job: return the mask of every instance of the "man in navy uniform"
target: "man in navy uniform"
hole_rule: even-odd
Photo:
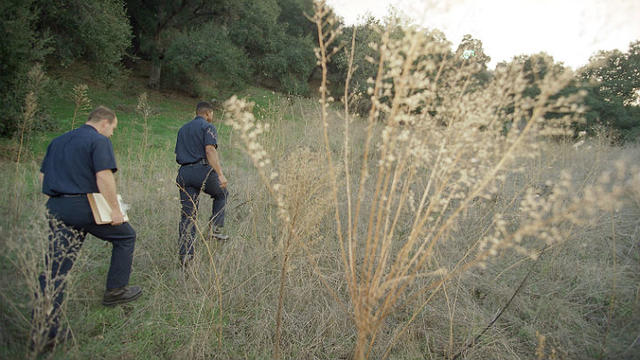
[[[53,309],[45,314],[50,325],[47,342],[54,343],[58,332],[59,324],[59,311],[63,298],[66,276],[71,269],[87,233],[113,244],[110,266],[107,276],[106,287],[102,303],[107,306],[128,302],[137,299],[143,291],[139,286],[128,286],[132,263],[136,234],[131,225],[124,221],[117,199],[116,184],[113,173],[117,170],[112,144],[109,138],[118,124],[117,117],[113,111],[103,106],[99,106],[91,112],[85,124],[54,139],[49,145],[39,173],[44,193],[49,196],[47,203],[50,230],[49,251],[46,258],[47,271],[51,271],[49,279],[42,273],[39,278],[41,294],[52,290]],[[111,207],[111,224],[99,225],[95,223],[86,194],[100,192]],[[51,282],[47,288],[47,281]]]
[[[179,241],[180,245],[179,256],[180,261],[183,266],[193,259],[198,203],[198,198],[201,190],[212,197],[213,201],[212,212],[209,222],[209,236],[219,240],[225,240],[229,237],[224,235],[221,229],[224,224],[224,214],[227,195],[227,180],[222,170],[218,153],[217,131],[213,123],[213,106],[208,102],[199,102],[196,107],[196,117],[181,127],[178,133],[175,151],[177,163],[181,165],[178,172],[176,182],[179,189],[181,208],[181,217],[179,227]]]

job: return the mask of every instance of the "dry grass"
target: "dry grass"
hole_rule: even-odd
[[[604,172],[588,169],[594,177],[577,184],[568,170],[551,179],[522,178],[529,169],[525,164],[539,161],[544,152],[545,138],[570,136],[570,124],[581,119],[580,94],[554,98],[573,76],[568,72],[552,71],[540,79],[516,63],[500,68],[489,83],[472,90],[473,76],[479,69],[473,60],[442,57],[448,44],[419,28],[406,28],[404,37],[396,40],[389,35],[393,25],[381,30],[381,43],[372,45],[379,49],[378,72],[369,89],[372,104],[364,143],[351,143],[349,109],[345,104],[343,135],[345,147],[337,152],[331,142],[329,104],[332,100],[327,91],[327,63],[335,52],[330,50],[340,31],[324,3],[318,1],[314,18],[319,34],[318,62],[322,66],[321,109],[320,113],[335,214],[335,241],[339,247],[349,299],[349,313],[358,332],[353,358],[388,357],[398,339],[439,291],[444,293],[449,326],[446,357],[462,356],[454,342],[454,326],[458,294],[450,296],[446,285],[472,268],[486,269],[489,261],[509,250],[535,261],[549,249],[563,243],[579,228],[608,213],[614,213],[623,206],[623,198],[638,179],[637,168],[628,168],[620,161]],[[267,128],[254,120],[250,104],[232,97],[226,104],[229,124],[240,133],[242,143],[278,208],[282,236],[289,240],[296,226],[282,197],[278,173],[271,170],[271,158],[258,139]],[[385,351],[375,355],[387,328],[387,320],[403,309],[408,309],[409,319],[397,334],[381,342],[388,344]],[[475,233],[464,236],[461,222],[480,205],[488,216],[476,224]],[[279,335],[284,280],[281,276],[274,357],[280,358]],[[351,147],[364,149],[359,166],[352,164]],[[524,93],[531,85],[540,88],[540,93],[532,98]],[[505,306],[509,306],[531,273],[532,268]],[[335,300],[345,306],[335,289],[325,285]],[[309,260],[316,275],[324,277],[316,262]],[[336,153],[343,156],[343,169],[334,160]],[[313,259],[313,251],[302,241],[308,257]],[[285,248],[282,276],[285,272],[288,254]],[[546,113],[565,114],[561,117],[547,118]],[[452,245],[456,251],[439,258]],[[510,194],[503,191],[509,186],[516,186]],[[338,179],[338,172],[345,174],[344,181]],[[383,119],[382,129],[376,126],[379,119]],[[423,302],[414,302],[427,295]]]
[[[272,159],[288,212],[300,219],[295,235],[287,248],[277,205],[246,157],[224,165],[231,183],[226,227],[233,239],[225,244],[206,244],[202,237],[195,247],[198,255],[190,272],[182,273],[177,261],[178,195],[171,146],[148,154],[145,160],[118,148],[120,192],[131,206],[130,216],[138,234],[132,283],[144,285],[145,296],[133,305],[107,309],[100,305],[110,247],[90,237],[74,270],[65,318],[77,338],[57,351],[58,358],[78,358],[96,354],[109,359],[145,357],[176,358],[262,359],[272,357],[279,306],[281,300],[280,351],[283,358],[349,358],[357,341],[344,265],[336,239],[328,172],[321,142],[322,127],[319,114],[304,120],[297,111],[295,125],[283,121],[263,135],[268,150],[287,149]],[[604,212],[586,225],[569,227],[563,240],[549,247],[537,262],[515,252],[503,252],[486,263],[486,268],[453,275],[435,292],[422,290],[432,284],[433,277],[418,277],[385,321],[370,357],[382,357],[389,348],[389,358],[450,358],[485,327],[509,298],[531,267],[533,272],[508,309],[475,346],[464,352],[465,358],[484,359],[534,358],[538,342],[536,332],[545,336],[546,357],[555,349],[558,358],[598,358],[602,350],[607,358],[633,358],[637,333],[638,305],[638,195],[628,194],[631,200],[613,214]],[[449,239],[437,248],[429,262],[435,268],[454,265],[491,223],[495,212],[509,213],[517,220],[518,208],[512,201],[526,185],[560,181],[561,171],[569,171],[576,191],[596,182],[599,173],[613,169],[616,160],[640,156],[638,147],[612,148],[599,141],[588,141],[578,151],[569,144],[547,143],[538,157],[523,164],[525,170],[508,176],[493,199],[472,202]],[[21,265],[3,261],[2,298],[3,339],[7,358],[22,358],[29,332],[29,288],[36,278],[20,274]],[[23,218],[15,223],[3,222],[3,253],[11,256],[7,246],[42,246],[47,244],[44,221],[25,227],[29,217],[44,219],[44,196],[38,193],[35,177],[39,164],[22,164],[19,185]],[[299,100],[283,107],[283,112],[302,106],[308,118],[316,107],[311,101]],[[329,128],[340,134],[342,119],[330,109]],[[13,164],[6,164],[2,183],[14,186]],[[350,126],[354,135],[365,130],[367,125],[355,120]],[[210,200],[203,196],[200,211],[209,212]],[[300,126],[300,130],[287,137],[281,137],[282,131]],[[3,219],[14,212],[3,199]],[[288,257],[282,291],[281,283],[285,253]],[[406,234],[412,222],[405,218],[401,223]],[[200,216],[200,226],[206,230],[206,216]],[[333,142],[339,157],[341,140]],[[30,275],[41,269],[33,262]]]

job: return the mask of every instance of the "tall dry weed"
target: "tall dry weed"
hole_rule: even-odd
[[[291,154],[285,158],[279,167],[274,166],[264,147],[258,142],[258,136],[269,130],[269,124],[256,123],[252,110],[253,105],[234,97],[225,102],[226,112],[226,122],[239,133],[241,144],[250,156],[253,165],[257,168],[259,176],[276,203],[278,217],[282,226],[278,242],[282,257],[280,275],[273,357],[281,358],[280,342],[282,327],[282,316],[285,297],[285,285],[289,268],[290,257],[294,247],[303,251],[307,256],[311,256],[309,245],[312,236],[323,219],[329,204],[327,195],[329,180],[326,176],[326,163],[322,163],[323,157],[307,148]]]
[[[78,116],[87,114],[91,109],[91,101],[88,95],[88,84],[75,84],[72,90],[71,96],[74,102],[74,111],[72,119],[71,129],[73,130],[75,127],[75,123]]]
[[[41,64],[35,64],[27,74],[27,94],[25,98],[25,104],[18,128],[19,138],[18,155],[17,153],[16,163],[20,163],[23,147],[26,146],[27,138],[33,128],[36,114],[38,110],[38,98],[48,79],[43,69]]]
[[[35,64],[27,75],[28,91],[26,96],[22,116],[18,128],[18,145],[15,163],[14,182],[14,186],[12,194],[10,207],[14,210],[12,215],[15,222],[23,215],[23,203],[19,197],[20,192],[20,187],[24,186],[24,182],[19,180],[24,176],[20,172],[20,165],[23,154],[23,150],[27,147],[29,136],[34,126],[35,118],[39,107],[38,98],[48,79],[40,64]]]
[[[64,243],[66,248],[77,248],[81,246],[80,236],[76,235],[69,238],[53,238],[49,226],[62,227],[66,226],[53,218],[47,226],[43,202],[35,207],[36,212],[28,224],[24,224],[8,231],[2,249],[12,268],[16,269],[16,273],[9,276],[15,285],[19,285],[2,295],[3,305],[13,309],[13,326],[19,330],[28,329],[29,334],[25,346],[25,356],[35,359],[46,349],[54,348],[60,345],[57,340],[50,339],[50,329],[55,326],[61,330],[65,328],[72,331],[66,324],[66,309],[67,297],[62,297],[62,292],[71,286],[72,276],[59,274],[62,262],[75,261],[77,256],[72,256],[61,251],[57,253],[53,253],[53,242]],[[25,315],[24,308],[30,309],[29,315]],[[69,229],[69,233],[75,233],[73,229]],[[28,302],[20,302],[29,298]],[[59,306],[53,306],[56,301]]]
[[[573,76],[570,71],[552,71],[540,78],[537,69],[528,70],[516,62],[497,68],[493,78],[485,86],[473,83],[480,66],[473,57],[447,56],[449,44],[436,33],[417,27],[403,27],[404,37],[390,36],[395,23],[381,29],[381,43],[369,45],[378,50],[377,75],[369,80],[371,104],[361,159],[353,166],[348,91],[344,100],[344,151],[336,155],[330,141],[330,104],[333,100],[327,88],[327,64],[338,49],[334,43],[341,31],[324,1],[316,1],[314,19],[319,35],[318,62],[322,69],[321,110],[327,167],[335,216],[335,240],[340,246],[353,319],[358,335],[354,348],[354,358],[371,358],[386,319],[400,308],[410,307],[418,311],[425,305],[415,300],[445,287],[446,282],[473,268],[484,268],[490,260],[508,250],[535,259],[541,249],[564,241],[568,229],[582,225],[601,212],[611,212],[620,207],[622,196],[631,184],[630,169],[623,163],[617,164],[616,170],[598,175],[594,184],[576,190],[569,173],[563,173],[555,183],[527,184],[507,202],[518,213],[495,211],[483,230],[465,241],[462,253],[445,264],[436,262],[435,255],[444,244],[457,241],[455,235],[464,216],[479,201],[496,203],[501,197],[500,190],[511,176],[524,172],[527,164],[540,156],[544,139],[571,136],[571,124],[582,120],[581,93],[557,97]],[[271,161],[258,139],[265,127],[254,122],[249,103],[233,98],[226,103],[229,123],[238,132],[265,185],[277,202],[286,243],[295,231],[290,211],[285,204],[278,174],[270,171]],[[387,351],[376,356],[387,357],[397,340],[388,338]],[[532,97],[524,91],[531,86],[540,88],[539,94]],[[346,174],[346,181],[339,179],[338,172]],[[561,116],[545,117],[550,111]]]
[[[146,92],[144,92],[138,96],[138,102],[136,108],[136,112],[142,117],[143,123],[143,133],[142,152],[143,158],[146,153],[146,150],[148,142],[149,126],[148,121],[152,113],[152,109],[149,103],[148,96]]]

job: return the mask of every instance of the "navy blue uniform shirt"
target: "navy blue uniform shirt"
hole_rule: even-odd
[[[212,145],[217,148],[217,132],[215,126],[207,122],[203,117],[197,116],[191,121],[182,126],[178,132],[176,144],[175,148],[176,160],[178,164],[182,165],[194,163],[206,158],[205,145]]]
[[[44,174],[43,193],[52,196],[67,194],[78,194],[99,192],[95,174],[100,171],[110,169],[114,172],[117,171],[115,157],[111,141],[97,131],[94,127],[85,124],[56,138],[49,145],[40,170]]]

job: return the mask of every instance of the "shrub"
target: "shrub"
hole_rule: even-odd
[[[210,79],[215,83],[217,88],[224,88],[237,89],[248,80],[251,73],[251,64],[250,60],[243,50],[232,43],[225,28],[212,23],[208,23],[200,27],[184,32],[179,32],[175,35],[165,54],[166,67],[163,76],[163,83],[166,87],[184,91],[194,95],[203,95],[205,82]]]
[[[80,60],[88,62],[99,79],[110,84],[116,80],[122,73],[121,61],[131,43],[131,27],[122,0],[100,0],[88,1],[74,0],[65,3],[45,1],[39,1],[38,5],[42,8],[39,26],[43,32],[50,34],[53,44],[52,58],[60,65],[67,66],[73,62]]]
[[[21,116],[25,98],[28,91],[27,75],[34,63],[42,61],[49,51],[46,40],[37,30],[38,11],[33,10],[34,1],[9,0],[0,3],[0,30],[4,36],[0,44],[0,106],[2,110],[0,114],[0,136],[7,137],[13,135],[17,129]]]

